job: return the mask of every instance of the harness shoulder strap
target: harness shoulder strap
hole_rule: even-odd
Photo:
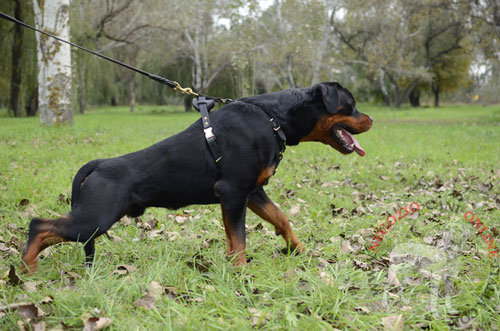
[[[209,117],[209,111],[213,108],[215,104],[215,100],[207,100],[204,96],[200,96],[193,100],[193,107],[201,113],[202,122],[204,130],[205,138],[212,154],[217,164],[221,160],[222,156],[218,147],[216,143],[216,138],[213,132]]]

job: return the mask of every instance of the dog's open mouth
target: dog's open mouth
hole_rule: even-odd
[[[332,131],[332,136],[339,145],[343,148],[346,153],[351,153],[354,151],[361,156],[365,156],[366,152],[364,150],[350,132],[346,128],[338,126],[334,126],[331,131]]]

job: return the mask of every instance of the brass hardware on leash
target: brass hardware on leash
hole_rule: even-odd
[[[199,94],[195,92],[190,88],[185,88],[181,87],[181,86],[178,82],[174,81],[173,82],[175,85],[174,89],[175,91],[179,91],[183,94],[190,95],[197,97],[199,96]]]

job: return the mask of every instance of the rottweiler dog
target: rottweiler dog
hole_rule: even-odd
[[[210,117],[217,144],[223,156],[217,163],[208,147],[201,120],[197,121],[184,131],[142,150],[114,158],[93,160],[82,167],[75,176],[72,187],[71,211],[65,216],[54,220],[35,218],[30,221],[28,242],[22,259],[24,272],[34,272],[37,267],[37,255],[49,245],[67,241],[83,242],[87,263],[91,264],[95,253],[94,241],[125,215],[138,218],[149,207],[160,207],[175,209],[193,204],[220,204],[227,242],[227,253],[237,265],[245,264],[245,220],[247,207],[259,216],[274,225],[277,234],[281,234],[291,250],[303,251],[304,247],[293,232],[288,219],[264,192],[263,186],[274,173],[282,155],[286,135],[286,145],[296,145],[301,142],[316,141],[329,145],[343,154],[356,153],[364,157],[365,152],[353,136],[367,131],[372,127],[373,118],[358,111],[352,94],[338,83],[322,83],[306,88],[297,88],[239,99],[212,113]]]

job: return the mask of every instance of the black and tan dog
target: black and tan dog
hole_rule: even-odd
[[[287,217],[276,207],[263,190],[263,186],[274,173],[281,157],[280,139],[273,128],[271,118],[280,125],[286,136],[286,145],[296,145],[300,142],[317,141],[327,144],[344,154],[355,152],[363,156],[365,152],[352,135],[368,131],[372,125],[372,118],[357,111],[354,98],[349,91],[337,83],[321,83],[308,88],[294,89],[240,99],[223,107],[211,115],[213,130],[223,157],[217,165],[206,143],[201,120],[196,122],[185,130],[148,148],[116,158],[94,160],[83,166],[73,180],[71,210],[66,216],[53,220],[34,218],[30,223],[28,240],[23,262],[25,272],[34,272],[37,267],[37,256],[45,248],[56,243],[67,241],[78,241],[84,243],[87,262],[91,263],[94,255],[94,239],[103,234],[124,215],[136,217],[144,213],[147,207],[179,208],[191,204],[209,204],[220,203],[226,235],[228,256],[233,256],[236,264],[245,264],[245,216],[247,207],[274,226],[277,234],[281,234],[291,249],[303,250],[303,246],[294,235]]]

